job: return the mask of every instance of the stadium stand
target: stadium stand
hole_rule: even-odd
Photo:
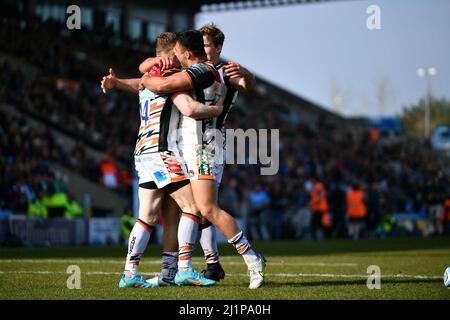
[[[10,12],[1,18],[0,38],[2,44],[0,50],[0,145],[1,149],[0,172],[0,209],[23,214],[44,189],[61,182],[51,168],[53,164],[58,164],[70,172],[103,187],[102,164],[105,155],[116,158],[118,171],[122,173],[114,192],[131,203],[131,188],[132,156],[138,125],[137,97],[113,92],[104,95],[100,89],[100,79],[111,65],[120,76],[138,76],[137,66],[145,57],[153,55],[154,46],[146,42],[117,37],[107,30],[96,32],[89,29],[69,32],[62,23],[50,20],[42,23],[37,16],[24,17]],[[346,236],[345,192],[352,183],[357,182],[366,193],[367,219],[365,236],[371,236],[392,233],[388,225],[395,214],[410,213],[419,215],[424,224],[415,224],[410,233],[426,235],[444,232],[439,217],[444,201],[450,195],[450,160],[430,148],[428,144],[401,136],[385,137],[372,134],[367,126],[355,125],[304,100],[294,97],[265,81],[259,81],[256,90],[240,95],[236,104],[227,121],[227,128],[280,129],[280,167],[277,176],[259,176],[259,165],[228,165],[225,170],[220,200],[229,211],[245,221],[253,239],[307,238],[311,236],[309,224],[311,219],[309,204],[311,179],[316,176],[327,188],[333,225],[330,230],[326,230],[326,236]],[[75,187],[69,183],[64,186],[66,193]],[[268,199],[259,208],[257,198]],[[55,139],[57,134],[63,134],[67,138]],[[69,150],[65,144],[75,141]],[[13,108],[14,114],[5,110]]]

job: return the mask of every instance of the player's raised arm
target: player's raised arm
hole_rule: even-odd
[[[139,71],[143,74],[144,74],[149,71],[152,67],[156,65],[154,57],[150,57],[143,61],[139,66]]]
[[[229,76],[229,81],[237,91],[246,91],[250,90],[254,88],[256,84],[256,80],[253,74],[245,68],[240,65],[239,63],[235,62],[229,62],[225,67],[225,73],[228,78]]]
[[[162,71],[174,67],[174,62],[173,58],[164,56],[160,56],[156,57],[152,57],[148,58],[142,62],[139,66],[139,71],[143,74],[149,72],[152,68],[156,66],[160,68]]]
[[[115,74],[111,67],[109,70],[109,75],[103,77],[101,83],[101,87],[104,93],[108,90],[115,88],[121,91],[137,94],[139,90],[139,86],[140,78],[130,79],[118,79]]]
[[[172,95],[172,100],[176,106],[184,116],[190,117],[197,120],[200,119],[207,119],[219,116],[223,109],[223,97],[214,105],[206,105],[194,100],[188,93],[184,92],[179,92]]]
[[[141,87],[145,87],[151,91],[162,94],[166,94],[171,93],[182,91],[188,91],[193,89],[193,85],[192,81],[186,72],[179,72],[175,74],[167,77],[154,77],[143,75],[140,81]]]
[[[189,91],[193,89],[205,89],[212,85],[216,81],[216,77],[213,68],[202,63],[198,63],[191,66],[187,69],[166,77],[152,77],[145,74],[141,79],[140,86],[148,89],[151,91],[162,94],[166,94],[184,91]]]

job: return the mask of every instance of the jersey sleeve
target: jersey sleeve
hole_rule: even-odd
[[[163,71],[162,76],[166,77],[169,76],[170,76],[177,73],[181,71],[180,69],[176,68],[169,68],[171,69],[167,69]]]
[[[227,74],[226,76],[224,70],[225,65],[221,64],[217,66],[220,71],[221,69],[223,77],[223,82],[229,90],[230,89],[234,89],[233,85],[230,82],[230,78]]]
[[[193,84],[194,89],[205,89],[211,86],[215,82],[216,78],[214,73],[206,64],[200,63],[191,66],[191,67],[185,70],[186,73],[190,78]]]
[[[158,66],[153,66],[148,72],[149,75],[152,76],[160,77],[164,74],[163,73],[160,67]]]

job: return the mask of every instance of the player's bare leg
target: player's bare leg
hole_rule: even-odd
[[[207,279],[192,268],[192,257],[198,237],[201,215],[196,205],[195,204],[190,185],[186,185],[172,193],[171,196],[181,208],[182,213],[178,227],[178,243],[179,247],[178,268],[178,272],[175,278],[175,282],[179,285],[194,285],[207,286],[216,284],[214,280]]]
[[[200,272],[207,278],[215,281],[219,281],[225,278],[225,272],[220,263],[220,260],[217,242],[217,233],[215,225],[213,224],[203,217],[202,217],[200,226],[199,237],[199,242],[204,253],[205,260],[208,267]]]
[[[217,203],[217,186],[215,180],[191,180],[191,186],[195,202],[203,217],[215,225],[219,230],[228,240],[228,242],[234,246],[239,254],[241,254],[248,267],[250,275],[250,288],[258,288],[264,283],[264,274],[265,260],[263,256],[255,252],[232,216],[220,208]]]
[[[225,272],[220,264],[220,260],[217,242],[217,233],[215,225],[210,222],[203,217],[202,218],[200,230],[200,237],[199,241],[204,253],[205,258],[207,265],[207,269],[202,271],[202,272],[207,278],[219,281],[225,277]],[[218,198],[218,187],[217,189],[216,198]]]
[[[166,196],[163,203],[162,208],[162,212],[164,221],[163,230],[163,252],[178,252],[178,246],[177,235],[179,219],[180,208],[176,202],[170,196]]]
[[[163,226],[163,242],[162,265],[161,273],[153,278],[146,280],[158,286],[170,286],[175,285],[174,280],[178,267],[178,242],[177,237],[180,209],[178,205],[170,196],[166,195],[162,205],[162,212],[164,221]]]
[[[124,274],[119,283],[119,287],[155,287],[150,283],[146,282],[139,274],[138,269],[142,256],[147,246],[154,226],[157,222],[157,213],[160,209],[164,198],[164,191],[156,189],[147,189],[139,187],[138,193],[139,201],[139,217],[132,230],[130,235],[126,260]]]
[[[210,222],[202,217],[201,222],[199,235],[200,237],[199,242],[202,248],[206,262],[207,266],[206,270],[202,270],[202,274],[207,278],[212,280],[219,281],[225,277],[225,272],[220,264],[220,260],[217,243],[217,233],[215,225]]]

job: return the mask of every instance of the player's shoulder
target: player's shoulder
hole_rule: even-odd
[[[225,69],[227,65],[227,63],[219,62],[219,63],[215,65],[215,68],[219,74],[220,74],[223,80],[222,82],[225,84],[228,89],[232,89],[235,90],[233,85],[230,82],[230,78],[229,76],[225,74]]]
[[[217,70],[214,65],[206,62],[202,62],[200,63],[194,64],[187,69],[187,72],[193,73],[195,75],[199,75],[207,73],[211,73],[217,72]]]
[[[190,77],[194,84],[195,88],[201,88],[205,89],[217,82],[221,83],[220,75],[213,64],[203,62],[192,65],[187,69],[185,71]]]
[[[177,73],[181,71],[181,69],[179,68],[169,68],[171,69],[167,69],[163,71],[163,76],[166,77]]]
[[[210,70],[214,72],[217,72],[218,70],[217,66],[211,62],[204,62],[204,63],[208,68]]]
[[[217,71],[224,70],[224,69],[226,65],[225,63],[221,62],[217,63],[219,64],[214,65],[214,66]]]

